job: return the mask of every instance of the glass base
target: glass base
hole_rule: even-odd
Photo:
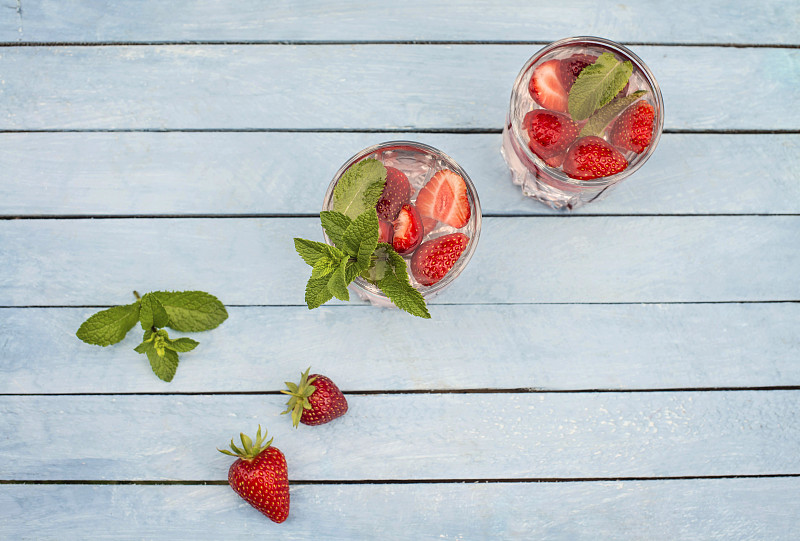
[[[513,183],[521,187],[523,194],[539,201],[557,210],[572,210],[591,202],[604,198],[611,190],[612,184],[597,187],[587,186],[578,186],[566,183],[550,175],[533,163],[525,164],[520,158],[519,154],[515,149],[507,125],[503,131],[503,142],[501,153],[510,170]]]

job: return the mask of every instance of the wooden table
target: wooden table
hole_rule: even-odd
[[[800,519],[800,250],[800,4],[793,0],[680,2],[402,2],[203,2],[21,0],[5,2],[0,17],[0,539],[223,539],[243,534],[274,539],[796,539]],[[446,151],[471,174],[485,210],[480,244],[464,275],[431,304],[432,321],[354,301],[308,311],[302,300],[308,269],[293,251],[293,236],[322,240],[317,216],[325,189],[339,165],[364,146],[395,139],[418,140]],[[527,58],[549,41],[573,35],[598,35],[625,43],[644,59],[661,83],[666,113],[665,132],[652,159],[605,200],[566,214],[524,198],[512,184],[498,148],[511,85]],[[208,290],[227,304],[230,318],[216,330],[195,335],[201,346],[185,355],[171,384],[156,379],[144,357],[136,354],[137,332],[108,349],[85,345],[74,336],[80,322],[101,308],[133,301],[132,290]],[[238,498],[225,482],[229,459],[216,451],[241,431],[252,433],[260,422],[288,458],[293,510],[285,524],[273,524]],[[340,383],[351,405],[348,415],[326,426],[291,428],[279,390],[309,365]]]

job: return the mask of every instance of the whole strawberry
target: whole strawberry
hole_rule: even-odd
[[[299,384],[285,382],[289,390],[280,391],[290,396],[285,413],[291,412],[293,425],[297,427],[299,423],[313,426],[327,423],[345,414],[349,408],[344,396],[335,383],[325,376],[315,374],[309,375],[310,367],[301,376]]]
[[[393,167],[386,167],[387,176],[385,185],[380,198],[376,205],[376,209],[379,219],[391,222],[396,218],[403,204],[409,201],[412,193],[412,189],[407,177],[403,172]]]
[[[593,136],[588,136],[579,139],[572,145],[568,151],[563,164],[563,170],[569,177],[581,180],[589,180],[615,174],[627,169],[628,163],[624,156],[615,148],[599,137]]]
[[[288,518],[290,503],[287,465],[283,453],[275,447],[271,447],[272,439],[265,443],[266,433],[262,436],[260,424],[254,443],[244,432],[240,434],[242,448],[237,447],[231,439],[231,451],[218,449],[221,453],[238,458],[229,468],[228,481],[235,492],[252,506],[276,523],[281,523]]]
[[[650,144],[653,132],[655,113],[653,106],[646,101],[640,100],[627,108],[613,124],[609,138],[612,144],[622,149],[640,153],[644,151]]]
[[[578,136],[579,128],[568,115],[542,109],[536,109],[526,114],[523,120],[523,126],[529,136],[529,148],[549,165],[556,168],[561,165],[568,148]]]
[[[411,271],[416,281],[425,286],[431,286],[440,281],[453,267],[467,246],[469,239],[466,235],[457,232],[442,236],[422,243],[412,257],[410,265]]]

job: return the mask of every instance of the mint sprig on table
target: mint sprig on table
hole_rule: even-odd
[[[320,217],[322,226],[334,246],[325,243],[298,238],[294,238],[295,248],[300,256],[313,270],[306,286],[305,301],[309,309],[314,309],[334,298],[344,301],[349,301],[348,285],[359,276],[377,286],[395,305],[413,315],[424,318],[431,318],[423,297],[410,283],[404,259],[388,243],[379,243],[379,221],[375,207],[381,196],[386,180],[386,168],[379,160],[367,159],[352,165],[342,176],[334,189],[332,201],[332,210],[322,211]]]
[[[78,338],[87,343],[104,347],[120,342],[138,322],[144,331],[143,340],[134,350],[138,353],[146,355],[153,371],[160,379],[169,382],[174,378],[179,362],[178,354],[192,351],[200,343],[188,337],[170,339],[166,327],[182,332],[200,332],[210,330],[220,325],[228,316],[225,306],[214,296],[201,291],[168,292],[158,291],[139,296],[135,291],[136,303],[112,307],[94,314],[82,323],[76,334]]]

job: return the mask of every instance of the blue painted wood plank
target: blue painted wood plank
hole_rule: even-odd
[[[466,169],[478,189],[484,214],[553,214],[557,212],[522,196],[519,188],[513,185],[500,152],[500,134],[352,133],[177,133],[0,133],[0,170],[5,172],[0,188],[0,215],[283,214],[317,214],[327,185],[341,164],[361,149],[383,141],[403,139],[420,141],[445,151]],[[608,198],[579,209],[575,214],[704,214],[713,213],[756,214],[800,213],[800,135],[791,134],[734,135],[726,134],[665,134],[651,160]],[[301,160],[296,149],[304,149]]]
[[[800,457],[795,451],[800,441],[800,419],[795,413],[800,391],[639,392],[635,393],[507,393],[348,395],[348,414],[324,426],[293,428],[285,410],[285,395],[0,396],[0,455],[9,458],[0,463],[0,480],[225,480],[231,459],[216,451],[242,432],[253,432],[260,423],[287,457],[290,480],[318,480],[501,479],[659,477],[793,474],[800,472]],[[38,446],[36,453],[23,452],[32,434],[46,435],[49,445]]]
[[[77,41],[230,40],[551,40],[573,35],[599,35],[619,40],[697,43],[797,43],[797,23],[800,13],[796,2],[775,0],[756,4],[736,4],[715,0],[689,6],[679,3],[666,5],[653,0],[621,4],[613,1],[574,0],[556,3],[532,3],[519,0],[442,2],[407,1],[390,7],[379,1],[362,1],[355,5],[329,1],[303,2],[279,1],[266,4],[253,0],[236,2],[236,10],[216,1],[103,1],[25,0],[22,18],[6,14],[10,24],[0,35],[3,41]]]
[[[0,69],[4,73],[0,106],[0,130],[60,129],[451,129],[502,128],[514,79],[526,60],[538,49],[533,45],[474,45],[346,45],[300,46],[275,45],[233,46],[203,45],[99,47],[33,47],[5,48],[0,59]],[[638,46],[636,50],[657,76],[665,98],[665,128],[703,130],[794,130],[800,123],[800,94],[795,91],[800,79],[800,52],[791,48],[739,48]],[[758,81],[759,93],[754,102],[751,81]]]
[[[798,300],[800,289],[796,276],[800,261],[796,245],[800,224],[799,216],[577,217],[539,217],[485,218],[477,251],[463,273],[433,304],[589,302],[703,302]],[[131,291],[200,289],[216,295],[227,305],[302,305],[309,269],[294,252],[293,236],[322,240],[318,218],[272,218],[250,219],[223,218],[175,219],[47,220],[0,220],[0,258],[5,264],[0,280],[0,306],[111,305],[130,302]],[[401,322],[411,316],[397,312]]]
[[[294,485],[290,487],[291,508],[288,520],[280,525],[272,523],[240,500],[227,486],[0,485],[0,519],[9,538],[49,540],[143,538],[158,540],[227,539],[242,535],[297,540],[313,539],[340,540],[376,538],[389,540],[492,539],[544,539],[548,540],[609,539],[750,539],[793,540],[797,517],[800,512],[800,482],[797,478],[757,479],[734,479],[561,483],[428,484],[416,485]]]
[[[645,389],[791,386],[800,384],[800,335],[800,303],[774,304],[564,305],[436,306],[433,321],[402,318],[396,312],[364,306],[326,307],[310,312],[304,307],[229,307],[229,320],[212,332],[191,334],[201,345],[193,352],[181,355],[181,366],[170,385],[154,377],[146,359],[132,351],[142,337],[138,327],[120,344],[105,348],[86,345],[73,335],[82,321],[98,309],[0,309],[0,393],[276,392],[308,366],[330,375],[345,391],[455,389]]]

